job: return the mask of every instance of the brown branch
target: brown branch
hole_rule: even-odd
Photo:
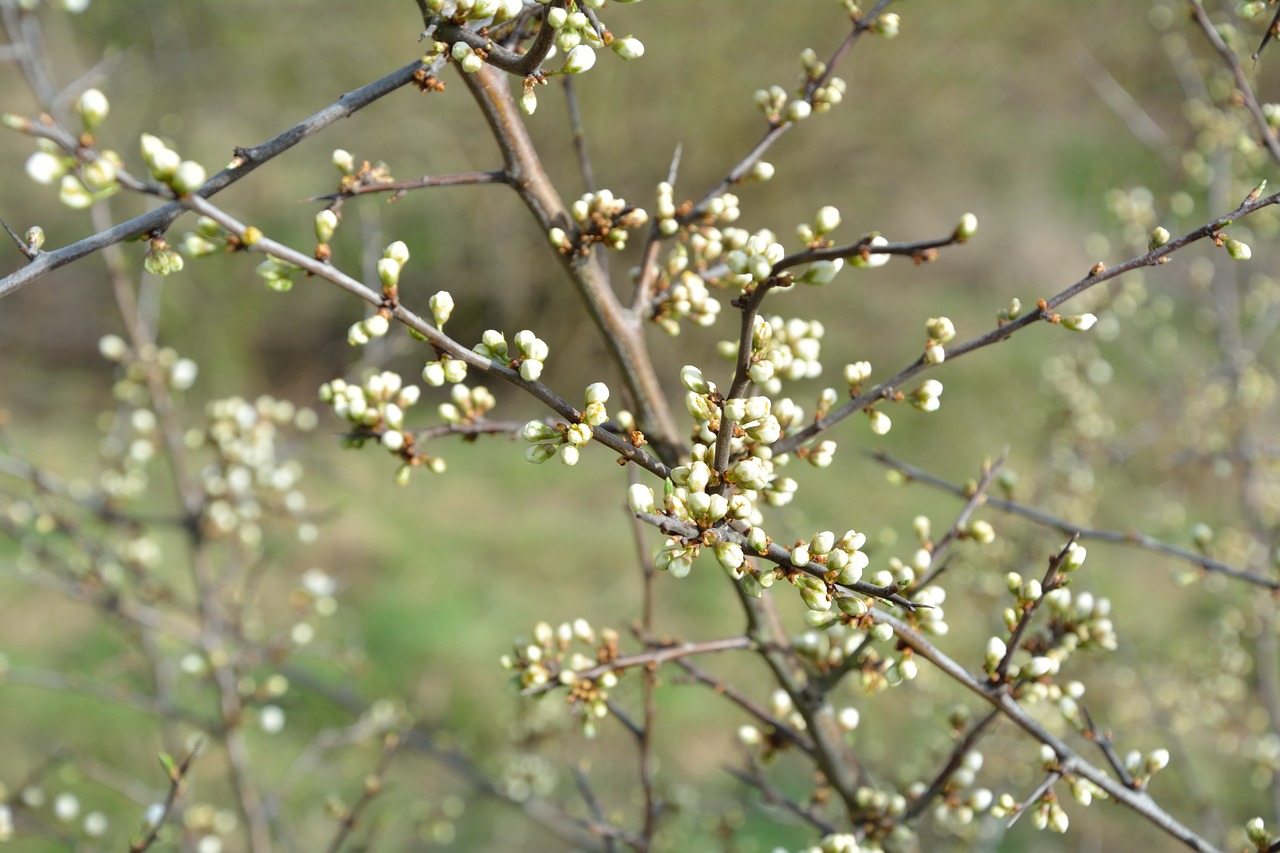
[[[635,407],[637,419],[664,463],[672,466],[682,456],[680,433],[649,356],[641,320],[623,307],[610,286],[602,259],[594,255],[583,258],[557,251],[557,256],[595,323],[620,370]],[[572,220],[544,169],[505,78],[495,67],[487,65],[475,74],[462,74],[462,78],[478,104],[501,151],[510,184],[533,215],[544,235],[553,227],[569,227]]]

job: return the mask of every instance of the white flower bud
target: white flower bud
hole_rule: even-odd
[[[104,121],[109,112],[109,103],[107,97],[98,89],[92,88],[84,91],[77,101],[76,107],[82,119],[86,130],[91,133]]]
[[[1061,319],[1061,325],[1068,330],[1081,332],[1087,331],[1093,327],[1097,322],[1097,318],[1094,314],[1088,313],[1071,316],[1063,316]]]
[[[586,72],[594,65],[596,58],[595,50],[587,44],[580,44],[570,50],[562,69],[563,73],[574,74]]]
[[[640,40],[629,35],[626,37],[614,40],[611,46],[615,53],[625,60],[632,60],[641,57],[644,53],[644,45]]]
[[[653,513],[655,509],[655,501],[652,489],[644,484],[634,483],[628,489],[628,505],[634,513]]]

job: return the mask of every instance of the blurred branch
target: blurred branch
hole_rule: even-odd
[[[946,364],[979,349],[1010,339],[1017,332],[1039,322],[1059,323],[1061,318],[1053,309],[1092,287],[1133,270],[1163,263],[1165,258],[1188,245],[1206,239],[1213,238],[1232,223],[1261,209],[1280,203],[1280,192],[1264,197],[1250,196],[1236,209],[1177,239],[1114,267],[1098,264],[1083,278],[1051,298],[1040,300],[1037,309],[957,346],[946,348]],[[922,354],[918,359],[889,379],[856,396],[837,410],[800,431],[786,436],[772,445],[774,454],[790,453],[848,417],[884,399],[893,399],[902,384],[935,365],[928,362]],[[886,247],[876,246],[875,253],[883,253]]]
[[[1201,0],[1190,0],[1192,15],[1210,43],[1218,53],[1234,77],[1237,93],[1241,101],[1253,118],[1265,147],[1275,162],[1280,165],[1280,141],[1266,118],[1241,65],[1238,59],[1209,19]],[[1276,17],[1254,56],[1255,60],[1272,35],[1275,28],[1280,21],[1280,11]]]
[[[355,804],[341,816],[339,829],[326,849],[328,853],[337,853],[358,824],[361,815],[368,808],[372,801],[383,789],[388,770],[401,744],[399,735],[393,731],[385,736],[381,757],[372,773],[365,777],[361,795]]]
[[[186,778],[193,762],[200,749],[199,743],[181,762],[175,764],[172,758],[165,754],[161,754],[160,761],[170,782],[169,790],[160,815],[155,821],[148,821],[149,829],[146,835],[130,844],[130,853],[140,853],[150,848],[158,839],[159,832],[173,812],[175,804],[182,792]]]
[[[1078,535],[1081,539],[1133,546],[1182,559],[1206,571],[1218,573],[1280,592],[1280,581],[1220,562],[1205,555],[1179,547],[1141,533],[1082,527],[1029,506],[1011,501],[987,496],[982,501],[984,506],[1023,517],[1043,526],[1071,535]],[[906,475],[909,479],[964,498],[970,497],[967,489],[941,479],[923,470],[878,451],[870,454],[873,459]]]

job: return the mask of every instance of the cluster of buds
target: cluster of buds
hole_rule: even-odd
[[[207,175],[203,166],[193,160],[183,160],[177,152],[170,148],[159,138],[150,134],[142,134],[140,147],[143,158],[153,177],[169,186],[179,196],[190,194],[198,189],[205,183]]]
[[[763,228],[754,234],[750,235],[744,243],[731,247],[725,255],[725,265],[734,276],[733,283],[745,288],[753,283],[764,282],[772,276],[772,267],[785,256],[785,248],[777,241],[773,232]]]
[[[674,189],[671,183],[663,181],[658,184],[656,191],[655,208],[658,231],[664,236],[673,236],[679,228],[679,223],[676,218],[677,210],[674,199]]]
[[[593,679],[581,678],[579,673],[612,663],[619,655],[619,635],[614,629],[605,628],[598,633],[584,618],[554,628],[546,622],[540,622],[534,627],[532,640],[519,639],[515,642],[512,653],[503,655],[500,660],[502,667],[513,672],[516,683],[523,690],[537,689],[556,683],[569,687],[568,703],[581,711],[584,734],[594,735],[598,721],[607,715],[608,691],[617,684],[618,674],[609,670]]]
[[[428,10],[444,19],[460,23],[468,21],[485,21],[490,24],[503,23],[516,17],[524,6],[522,0],[426,0],[426,6]]]
[[[306,498],[298,487],[304,470],[298,460],[282,458],[279,451],[281,428],[290,427],[304,431],[315,428],[317,418],[312,410],[298,408],[288,401],[263,396],[252,402],[236,397],[215,401],[206,408],[208,423],[204,430],[189,437],[188,445],[206,447],[214,453],[214,459],[201,470],[199,480],[205,497],[201,527],[207,535],[219,537],[235,536],[245,545],[256,545],[261,537],[261,521],[268,510],[299,521],[302,538],[314,537],[314,527],[305,520]]]
[[[941,364],[945,359],[945,352],[944,345],[956,337],[956,330],[952,321],[946,316],[929,319],[926,324],[926,330],[928,337],[925,348],[924,359],[927,364]]]
[[[561,227],[553,227],[548,233],[548,237],[553,246],[563,253],[585,254],[593,244],[601,243],[609,248],[620,249],[625,247],[628,236],[628,229],[638,228],[648,222],[648,214],[641,208],[629,206],[625,200],[615,196],[607,188],[597,192],[585,194],[570,206],[570,213],[577,226],[575,230],[576,240]]]
[[[202,215],[197,220],[195,230],[184,233],[179,244],[180,249],[184,255],[194,258],[204,257],[219,251],[224,251],[229,243],[227,232],[213,220]]]
[[[1164,748],[1157,748],[1145,755],[1136,749],[1127,753],[1124,759],[1124,765],[1131,777],[1135,786],[1141,789],[1146,787],[1154,775],[1168,766],[1171,757],[1169,751]]]
[[[795,545],[790,552],[790,561],[798,568],[820,569],[832,582],[847,585],[859,582],[869,564],[869,558],[861,550],[866,541],[865,535],[855,530],[848,530],[838,540],[832,531],[822,531],[814,535],[809,542]],[[817,607],[806,596],[805,601],[812,609],[824,612],[830,609],[831,602],[829,594],[824,602],[821,597],[828,592],[824,583],[822,591],[815,589],[814,602],[825,606]],[[820,580],[806,575],[807,580]]]
[[[1113,652],[1117,648],[1118,642],[1110,615],[1111,603],[1109,599],[1095,596],[1087,591],[1074,594],[1064,586],[1044,593],[1044,600],[1051,616],[1050,630],[1051,654],[1056,653],[1063,659],[1074,650],[1097,648]]]
[[[480,422],[496,405],[496,400],[490,391],[484,386],[469,387],[464,384],[454,384],[450,391],[450,402],[441,403],[438,408],[438,413],[442,420],[451,425],[464,425]]]
[[[931,815],[935,824],[943,830],[954,833],[963,832],[972,825],[976,816],[986,813],[995,804],[995,796],[989,788],[975,786],[977,776],[985,762],[983,754],[976,750],[970,750],[962,756],[959,764],[947,779]],[[908,790],[908,796],[914,801],[925,794],[927,787],[924,782],[915,782]]]
[[[521,330],[514,338],[515,350],[514,354],[501,331],[495,330],[487,330],[482,334],[482,339],[473,349],[474,353],[517,371],[526,382],[535,382],[540,378],[549,354],[549,345],[530,330]],[[436,313],[437,324],[442,324],[441,314]],[[452,300],[448,299],[448,309],[452,309]],[[433,302],[433,313],[437,307]]]
[[[797,237],[807,246],[811,248],[820,248],[831,245],[831,241],[827,238],[828,234],[836,229],[841,224],[841,215],[838,209],[829,205],[821,208],[817,211],[812,222],[798,224],[796,231]]]
[[[688,319],[701,328],[713,325],[721,309],[721,303],[711,296],[705,281],[695,273],[687,270],[680,273],[678,278],[663,291],[653,313],[653,319],[665,333],[674,336],[680,332],[679,321]]]
[[[558,50],[571,54],[575,49],[584,44],[599,47],[604,44],[585,12],[576,9],[572,11],[561,7],[552,7],[547,9],[545,21],[555,30],[555,43]],[[588,66],[580,70],[587,70],[594,62],[594,55],[590,60],[586,60]]]
[[[772,124],[777,125],[802,121],[813,113],[813,105],[803,97],[792,98],[783,87],[775,85],[765,89],[757,90],[754,94],[754,101]]]
[[[171,247],[169,243],[161,236],[155,236],[149,242],[148,249],[144,256],[143,265],[144,270],[147,274],[163,277],[181,271],[185,265],[182,255]]]
[[[394,241],[385,248],[383,257],[376,263],[376,269],[381,285],[383,296],[393,301],[398,295],[398,285],[403,268],[410,256],[407,246],[403,241]]]
[[[1042,831],[1046,830],[1060,834],[1065,834],[1069,827],[1069,818],[1055,797],[1051,793],[1044,796],[1037,804],[1032,817],[1035,828]]]
[[[781,392],[782,382],[816,378],[821,375],[821,341],[825,334],[825,327],[819,320],[785,319],[780,316],[764,318],[757,314],[753,329],[749,370],[749,378],[769,395]],[[736,342],[720,342],[718,352],[723,356],[736,358]]]
[[[280,258],[269,256],[255,267],[255,271],[264,281],[265,287],[278,292],[288,292],[292,287],[295,280],[302,271],[301,268]]]
[[[395,475],[397,483],[406,484],[412,467],[425,466],[438,473],[445,469],[444,459],[428,457],[415,451],[413,434],[405,429],[405,410],[418,402],[421,390],[416,386],[405,386],[400,375],[389,371],[370,374],[359,386],[338,378],[321,386],[319,396],[320,401],[331,406],[336,416],[352,424],[353,432],[344,440],[347,447],[359,448],[370,438],[375,439],[389,452],[404,462]]]
[[[553,425],[537,420],[527,422],[520,435],[532,445],[526,450],[525,457],[530,462],[540,464],[556,456],[563,464],[574,465],[579,461],[581,449],[591,441],[594,428],[606,422],[609,418],[606,406],[610,393],[605,383],[597,382],[588,386],[585,393],[585,406],[578,423]]]
[[[925,413],[937,411],[940,407],[940,396],[944,389],[943,384],[935,379],[927,379],[913,392],[907,396],[908,403]]]

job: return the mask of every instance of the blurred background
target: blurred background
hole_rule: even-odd
[[[842,211],[841,242],[875,230],[896,241],[946,236],[966,210],[978,215],[979,236],[923,267],[898,259],[879,271],[845,271],[831,286],[780,295],[770,310],[824,322],[827,376],[794,389],[806,409],[846,362],[868,358],[882,379],[917,357],[927,317],[951,316],[964,340],[989,329],[1013,296],[1029,306],[1083,277],[1095,262],[1117,263],[1141,252],[1156,222],[1178,235],[1230,209],[1276,167],[1244,150],[1205,166],[1227,133],[1204,117],[1224,101],[1206,42],[1176,3],[933,4],[903,1],[900,37],[862,39],[836,73],[849,83],[844,105],[804,122],[767,153],[775,179],[738,187],[745,229],[771,228],[793,249],[795,226],[829,203]],[[294,448],[308,462],[308,496],[324,517],[316,544],[280,543],[262,591],[283,597],[307,568],[320,568],[336,580],[342,607],[324,627],[334,656],[365,700],[387,697],[444,728],[496,775],[529,758],[511,750],[513,731],[546,762],[527,772],[573,798],[565,767],[580,762],[621,815],[632,809],[628,745],[619,733],[543,743],[528,733],[554,729],[558,699],[527,709],[496,662],[539,619],[627,627],[637,616],[640,581],[623,503],[624,477],[603,452],[588,450],[577,469],[523,464],[522,446],[499,439],[434,447],[450,468],[397,489],[385,454],[342,450],[339,422],[322,412],[319,429]],[[896,408],[892,433],[874,438],[859,417],[835,430],[840,449],[832,472],[794,471],[802,496],[772,523],[801,538],[822,529],[867,531],[874,568],[913,552],[911,518],[922,513],[945,530],[961,503],[917,485],[894,489],[864,451],[879,448],[961,484],[1007,447],[1015,497],[1096,527],[1141,530],[1188,547],[1193,522],[1230,527],[1237,482],[1229,471],[1171,465],[1173,438],[1164,431],[1185,413],[1165,403],[1213,370],[1215,319],[1204,298],[1224,255],[1207,246],[1066,307],[1113,318],[1088,340],[1039,326],[938,370],[947,390],[937,414]],[[211,169],[420,54],[420,14],[410,1],[349,4],[120,1],[94,3],[80,15],[41,11],[51,66],[64,86],[85,76],[112,100],[99,141],[139,169],[138,134],[152,132]],[[644,41],[644,58],[627,64],[609,54],[575,82],[597,182],[644,208],[680,146],[676,201],[701,198],[766,129],[752,93],[775,84],[794,89],[804,47],[826,57],[846,34],[839,3],[712,0],[677,7],[658,1],[607,7],[609,28]],[[1238,707],[1230,719],[1187,701],[1178,685],[1225,670],[1202,638],[1246,629],[1224,614],[1251,591],[1216,585],[1188,595],[1174,563],[1143,552],[1098,546],[1078,584],[1114,600],[1121,651],[1073,661],[1128,748],[1169,747],[1178,759],[1152,792],[1210,836],[1268,807],[1270,798],[1248,773],[1268,723]],[[386,243],[403,239],[412,253],[400,293],[420,314],[430,293],[447,288],[458,302],[449,332],[468,343],[487,329],[533,329],[552,346],[544,381],[572,402],[589,381],[617,383],[589,321],[518,198],[501,186],[447,188],[347,202],[333,262],[366,279]],[[159,301],[159,339],[201,365],[190,406],[235,394],[313,404],[320,383],[360,370],[345,334],[365,306],[324,283],[302,279],[287,295],[265,290],[246,257],[213,255],[162,281],[143,277],[140,246],[127,246],[144,300]],[[0,399],[9,451],[65,476],[92,476],[99,413],[111,408],[112,367],[97,354],[100,336],[122,330],[101,256],[63,268],[0,302]],[[498,168],[502,160],[452,68],[442,94],[401,90],[266,165],[216,198],[223,209],[304,252],[314,243],[310,197],[334,190],[333,149],[387,164],[396,178]],[[741,716],[693,686],[665,690],[664,763],[679,808],[667,849],[769,850],[809,839],[786,814],[754,802],[727,773]],[[13,786],[56,749],[145,776],[160,743],[149,722],[89,699],[0,683],[0,782]],[[563,849],[553,837],[529,833],[516,810],[476,797],[433,762],[407,758],[393,769],[395,811],[374,819],[394,839],[406,814],[423,845],[451,841],[455,849]],[[110,675],[125,641],[99,614],[8,575],[0,576],[0,649],[13,665]],[[926,774],[948,745],[946,713],[964,699],[940,678],[863,702],[858,747],[889,786]],[[953,570],[977,607],[951,605],[947,651],[976,666],[984,638],[998,629],[1005,571],[1038,574],[1062,538],[991,514],[1002,540],[990,549],[965,553]],[[1067,806],[1074,823],[1065,839],[1020,826],[926,849],[1099,850],[1153,842],[1155,831],[1118,808]],[[53,248],[95,232],[87,213],[68,211],[22,172],[33,140],[0,133],[0,217],[18,232],[39,223]],[[741,617],[717,567],[703,560],[686,581],[658,581],[661,630],[691,640],[739,633]],[[564,198],[582,193],[561,87],[552,82],[528,125]],[[352,746],[296,790],[300,839],[325,837],[324,796],[357,790],[372,753]],[[269,779],[340,711],[290,693],[284,731],[254,738]],[[674,391],[680,365],[697,362],[722,383],[730,374],[713,349],[732,334],[727,324],[668,340],[652,329],[660,371]],[[987,761],[1016,797],[1039,782],[1034,744],[1000,730]],[[46,787],[89,791],[113,817],[131,805],[73,760]],[[1272,294],[1266,262],[1275,219],[1269,213],[1247,222],[1256,260],[1239,285]],[[37,109],[15,64],[0,62],[0,110],[25,115]],[[374,355],[412,382],[421,370],[422,350],[396,337]],[[541,416],[534,403],[495,386],[501,418]],[[1265,54],[1256,70],[1258,98],[1280,97],[1276,57]],[[1225,3],[1211,12],[1238,28],[1248,55],[1266,22],[1238,22]],[[717,659],[718,672],[752,691],[764,672]],[[801,764],[777,766],[784,789],[806,790]],[[119,222],[152,202],[122,195],[110,203]],[[1249,563],[1257,554],[1228,537],[1219,556]],[[620,293],[639,246],[611,263]],[[45,841],[18,840],[15,849],[46,850]],[[9,249],[0,274],[22,265]],[[432,423],[433,395],[416,415]],[[797,601],[783,608],[801,626]],[[1215,766],[1220,751],[1241,763]]]

